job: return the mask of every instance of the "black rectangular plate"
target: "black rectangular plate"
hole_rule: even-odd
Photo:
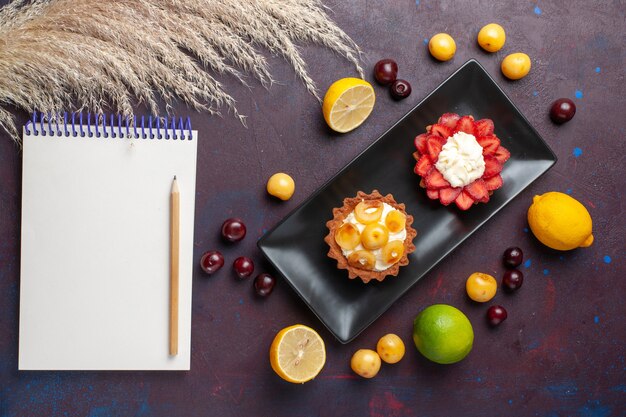
[[[258,247],[336,338],[343,343],[348,343],[375,320],[432,268],[556,162],[556,157],[541,137],[477,61],[471,60],[465,64],[280,223],[259,240]],[[495,122],[495,132],[512,154],[502,173],[504,185],[492,195],[488,204],[477,204],[464,213],[453,204],[447,207],[428,199],[424,190],[419,187],[419,177],[413,173],[414,137],[425,130],[425,126],[435,123],[440,115],[447,112],[473,115],[476,119],[489,118]],[[415,217],[413,227],[419,232],[414,242],[416,249],[409,257],[409,265],[401,268],[398,277],[389,277],[382,282],[363,283],[358,279],[350,281],[345,270],[337,270],[335,261],[327,257],[328,248],[323,239],[328,232],[326,222],[332,218],[332,208],[342,206],[344,197],[354,197],[359,190],[369,193],[376,188],[383,194],[391,193],[398,202],[405,203],[407,212]]]

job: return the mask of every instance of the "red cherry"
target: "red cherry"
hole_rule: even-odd
[[[240,279],[244,279],[248,277],[253,273],[254,269],[254,265],[253,261],[249,258],[242,256],[235,259],[233,263],[233,268],[235,272]]]
[[[411,94],[412,89],[410,84],[407,80],[398,79],[390,86],[390,91],[392,96],[395,100],[399,100],[403,99],[407,97]]]
[[[237,218],[229,218],[224,222],[222,226],[221,233],[224,239],[231,242],[236,242],[241,240],[245,237],[246,233],[246,227],[242,220]]]
[[[382,85],[386,85],[391,83],[395,81],[397,76],[398,70],[397,64],[394,60],[390,59],[382,59],[375,64],[374,70],[374,74],[376,81]]]
[[[523,273],[517,269],[511,269],[504,272],[502,283],[505,290],[514,291],[518,289],[522,286],[523,282]]]
[[[550,109],[550,117],[553,122],[557,124],[562,124],[571,120],[574,116],[576,112],[576,108],[575,103],[570,99],[566,98],[562,98],[553,102]]]
[[[266,273],[262,273],[257,276],[254,281],[254,287],[256,292],[258,296],[263,297],[267,297],[272,291],[275,285],[275,279],[270,275]]]
[[[220,269],[224,264],[224,258],[222,254],[218,251],[211,250],[213,251],[208,251],[203,254],[200,261],[201,268],[209,275],[214,273]]]
[[[507,318],[508,315],[506,310],[501,306],[495,305],[490,307],[487,311],[487,319],[490,325],[495,326],[499,325],[503,321]]]
[[[514,268],[518,266],[522,263],[523,259],[523,254],[522,250],[518,247],[511,247],[506,249],[503,255],[503,261],[505,266],[509,267]]]

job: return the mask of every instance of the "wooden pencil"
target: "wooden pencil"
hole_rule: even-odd
[[[170,210],[170,323],[169,346],[169,354],[173,356],[178,354],[178,323],[179,301],[179,261],[180,217],[180,192],[175,175],[172,184],[170,201],[171,205]]]

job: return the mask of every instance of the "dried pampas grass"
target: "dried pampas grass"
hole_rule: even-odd
[[[108,110],[132,116],[134,100],[146,105],[154,115],[159,113],[158,98],[164,99],[168,113],[175,100],[181,100],[194,109],[215,114],[222,108],[228,109],[243,121],[242,116],[237,112],[234,100],[208,71],[230,75],[247,84],[248,74],[267,87],[274,82],[266,59],[259,50],[264,49],[284,57],[294,69],[308,90],[317,97],[315,83],[307,73],[306,64],[298,50],[296,43],[310,43],[322,45],[340,54],[353,63],[362,77],[358,46],[329,18],[321,0],[18,0],[0,8],[0,126],[19,143],[20,139],[13,117],[6,107],[13,106],[30,112],[37,111],[53,114],[70,109],[98,112]]]

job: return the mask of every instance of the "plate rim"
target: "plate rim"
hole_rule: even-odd
[[[386,312],[393,304],[407,293],[419,281],[445,258],[493,217],[529,186],[548,172],[557,162],[558,158],[545,140],[489,73],[474,57],[467,61],[441,82],[435,88],[380,135],[377,139],[373,141],[320,186],[304,200],[257,240],[257,246],[270,263],[283,277],[300,298],[333,336],[342,344],[350,343]],[[481,222],[475,227],[473,231],[458,241],[426,269],[424,273],[403,291],[386,304],[380,313],[375,315],[363,326],[347,338],[340,337],[335,330],[330,327],[326,321],[306,299],[303,295],[282,270],[266,252],[264,244],[271,234],[303,207],[320,194],[357,160],[381,140],[392,130],[447,83],[461,72],[474,65],[480,70],[506,99],[548,151],[552,158],[547,160],[551,164],[527,185],[512,196],[500,207],[493,211]]]

